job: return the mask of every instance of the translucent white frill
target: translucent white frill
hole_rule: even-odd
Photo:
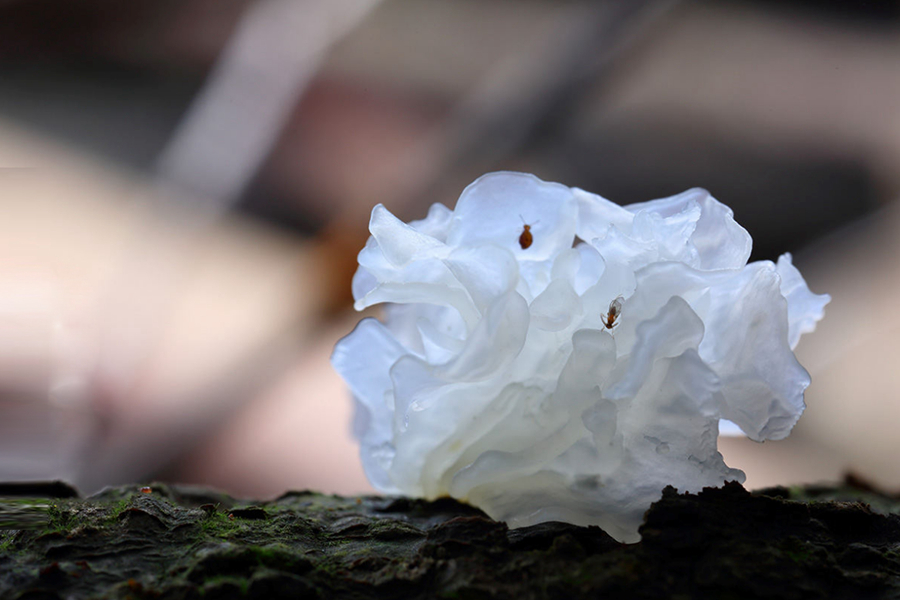
[[[812,294],[788,254],[773,262],[749,263],[751,236],[733,220],[732,211],[698,188],[673,197],[622,207],[601,197],[525,174],[502,172],[485,175],[466,188],[453,211],[436,203],[425,218],[405,225],[379,204],[371,213],[371,237],[360,254],[353,289],[357,309],[388,302],[386,322],[366,318],[336,346],[332,362],[351,387],[357,406],[355,427],[367,476],[378,489],[431,498],[448,495],[470,502],[513,527],[553,520],[600,526],[620,541],[636,541],[643,513],[669,483],[687,492],[744,478],[743,472],[727,467],[717,449],[719,419],[728,419],[754,440],[785,438],[804,409],[803,394],[810,377],[792,354],[801,334],[812,331],[830,297]],[[609,305],[621,295],[622,307],[609,330]],[[527,223],[531,240],[521,238]]]

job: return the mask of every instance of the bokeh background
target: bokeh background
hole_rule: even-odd
[[[754,238],[754,261],[790,251],[814,291],[834,296],[818,332],[803,338],[797,354],[813,376],[806,413],[788,441],[760,444],[733,437],[720,442],[728,464],[746,470],[749,487],[839,479],[849,472],[892,490],[900,489],[900,311],[900,7],[896,2],[573,0],[0,0],[0,480],[66,479],[88,493],[106,485],[154,479],[212,485],[239,495],[265,497],[304,487],[343,494],[368,490],[349,429],[351,399],[327,361],[334,342],[354,326],[349,283],[372,205],[381,202],[403,219],[420,218],[434,201],[452,206],[463,187],[484,172],[511,168],[588,189],[625,205],[703,186],[729,205]]]

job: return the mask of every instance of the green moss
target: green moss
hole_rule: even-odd
[[[0,498],[0,506],[5,507],[9,506],[12,507],[24,507],[41,506],[45,507],[49,506],[49,500],[30,498]]]
[[[216,510],[208,513],[206,517],[201,523],[201,531],[207,536],[227,539],[241,529],[240,523],[234,518]]]
[[[397,520],[386,520],[375,521],[369,525],[368,534],[372,538],[379,540],[387,540],[391,541],[414,538],[418,538],[423,536],[423,532],[417,528],[407,523]]]
[[[786,557],[787,557],[796,563],[802,565],[806,564],[813,555],[811,550],[804,548],[798,549],[786,549],[783,551]]]
[[[58,501],[48,505],[47,512],[49,519],[46,529],[47,532],[67,533],[78,524],[77,513],[70,504]]]
[[[274,544],[265,546],[249,546],[247,549],[250,554],[255,557],[258,566],[262,566],[282,571],[293,572],[307,570],[309,567],[309,561],[287,547],[281,544]]]
[[[201,596],[205,596],[212,591],[216,591],[218,597],[222,587],[233,587],[240,591],[241,595],[247,595],[250,583],[247,578],[230,575],[216,575],[206,580],[198,590]]]
[[[123,513],[131,504],[131,497],[127,498],[124,498],[109,505],[106,518],[101,521],[102,524],[107,525],[115,524],[121,518]]]
[[[38,529],[46,527],[50,520],[48,512],[50,506],[48,502],[44,500],[27,498],[16,498],[10,499],[0,498],[0,528],[7,529]]]

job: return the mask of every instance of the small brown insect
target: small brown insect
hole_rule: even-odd
[[[152,488],[150,487],[143,487],[140,489],[141,493],[147,494],[152,493]]]
[[[533,235],[530,231],[531,225],[525,224],[522,232],[519,237],[519,244],[523,250],[528,248],[532,245],[533,241]]]
[[[531,233],[531,229],[532,225],[536,224],[537,222],[530,224],[525,223],[524,219],[520,214],[520,218],[523,222],[523,230],[519,237],[519,241],[520,247],[524,250],[528,248],[532,245],[533,241],[533,234]]]
[[[621,313],[623,298],[622,296],[618,296],[609,305],[608,313],[601,315],[601,319],[606,328],[611,330],[617,323],[617,319]]]

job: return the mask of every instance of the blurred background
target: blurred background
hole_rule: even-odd
[[[511,168],[593,191],[624,205],[703,186],[728,205],[754,238],[754,261],[790,251],[813,291],[834,296],[817,333],[804,337],[797,354],[813,376],[806,413],[788,441],[760,444],[733,438],[720,441],[728,464],[746,470],[748,487],[835,480],[848,471],[892,490],[900,490],[900,435],[900,204],[900,5],[895,2],[733,1],[369,0],[0,0],[0,480],[66,479],[87,493],[109,484],[156,479],[212,485],[243,496],[266,497],[302,487],[346,494],[369,490],[349,430],[351,399],[327,361],[333,345],[360,317],[351,310],[350,281],[372,206],[380,201],[404,220],[422,217],[433,201],[452,206],[465,185],[487,171]]]

